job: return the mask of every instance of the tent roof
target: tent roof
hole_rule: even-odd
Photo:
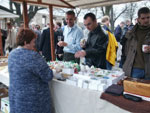
[[[91,8],[95,7],[104,6],[115,4],[118,4],[131,2],[144,1],[142,0],[13,0],[11,1],[16,1],[20,2],[25,1],[29,3],[30,4],[34,4],[34,5],[36,4],[44,6],[51,5],[58,7],[75,8],[73,7],[86,8]]]
[[[3,18],[15,18],[19,17],[19,16],[9,12],[5,11],[1,9],[0,10],[0,19]]]
[[[124,3],[133,2],[144,1],[142,0],[64,0],[67,2],[72,5],[76,7],[83,8],[90,8],[104,6],[115,4],[119,4]]]
[[[31,4],[36,5],[38,5],[46,7],[49,5],[55,6],[58,7],[73,8],[75,7],[64,0],[11,0],[17,2],[21,2],[26,1],[27,3],[33,5]]]

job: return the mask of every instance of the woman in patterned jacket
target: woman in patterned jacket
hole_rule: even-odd
[[[49,67],[46,62],[39,53],[35,51],[35,45],[36,35],[32,30],[28,29],[21,29],[17,37],[17,42],[18,48],[14,49],[10,54],[8,58],[8,67],[10,78],[9,96],[10,104],[10,113],[51,113],[51,105],[50,90],[48,84],[49,81],[52,80],[53,76],[53,72],[52,71]]]

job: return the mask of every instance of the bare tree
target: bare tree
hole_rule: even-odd
[[[65,14],[68,10],[72,10],[72,9],[67,9],[69,8],[65,9],[67,8],[54,8],[54,12],[60,13],[61,14]],[[73,9],[73,10],[75,12],[77,19],[80,14],[82,10],[80,8],[77,8]]]
[[[65,8],[54,8],[54,12],[56,13],[65,14],[66,10],[67,11],[69,10]],[[47,8],[47,10],[48,10],[48,9]]]
[[[113,5],[109,5],[111,6],[105,6],[100,8],[103,15],[104,17],[104,15],[108,15],[110,17],[111,29],[113,32],[114,30],[114,24],[119,17],[124,13],[125,13],[125,12],[127,9],[127,7],[125,7],[118,12],[114,11],[114,9]]]
[[[146,7],[150,7],[150,0],[149,2],[145,1],[143,1],[143,5]]]
[[[67,8],[54,8],[54,12],[52,13],[62,14],[60,15],[65,15],[65,14],[68,10],[72,10]],[[78,8],[77,8],[73,9],[73,10],[74,11],[77,19],[76,22],[78,21],[78,18],[82,11],[82,9]]]
[[[77,19],[82,10],[79,8],[75,8],[74,11],[76,15]]]
[[[14,2],[13,2],[10,0],[9,3],[9,8],[5,7],[1,5],[0,4],[0,9],[7,11],[14,14],[19,15],[19,19],[18,17],[15,21],[18,25],[22,20],[23,22],[23,15],[21,9],[22,11],[22,7],[21,4]],[[38,11],[42,9],[46,9],[45,8],[36,6],[29,6],[28,11],[28,18],[30,23],[30,20],[34,17],[37,12]]]
[[[130,3],[126,5],[127,9],[125,13],[124,12],[124,17],[130,19],[131,23],[132,22],[136,13],[137,7],[137,3]]]
[[[113,19],[113,15],[111,14],[113,14],[112,10],[113,12],[113,7],[114,6],[111,5],[107,6],[101,7],[101,11],[104,17],[106,15],[110,17],[111,28],[112,32],[114,28],[113,25],[114,27]]]

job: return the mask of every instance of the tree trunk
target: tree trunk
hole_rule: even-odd
[[[113,5],[109,5],[111,6],[105,6],[105,13],[104,14],[109,16],[110,18],[110,20],[111,28],[110,28],[113,33],[114,29],[114,23],[113,19],[114,21],[113,16]]]
[[[111,9],[111,16],[110,14],[111,21],[110,19],[111,27],[111,31],[114,32],[114,23],[113,19],[114,21],[113,12],[113,6]]]
[[[112,8],[112,5],[108,6],[105,6],[105,15],[108,15],[110,18],[110,12]]]

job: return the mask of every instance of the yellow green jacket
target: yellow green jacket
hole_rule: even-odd
[[[114,66],[115,64],[116,56],[117,58],[116,52],[117,50],[116,49],[118,48],[118,44],[115,37],[111,32],[107,31],[106,31],[108,35],[109,40],[108,43],[106,54],[106,60]]]

